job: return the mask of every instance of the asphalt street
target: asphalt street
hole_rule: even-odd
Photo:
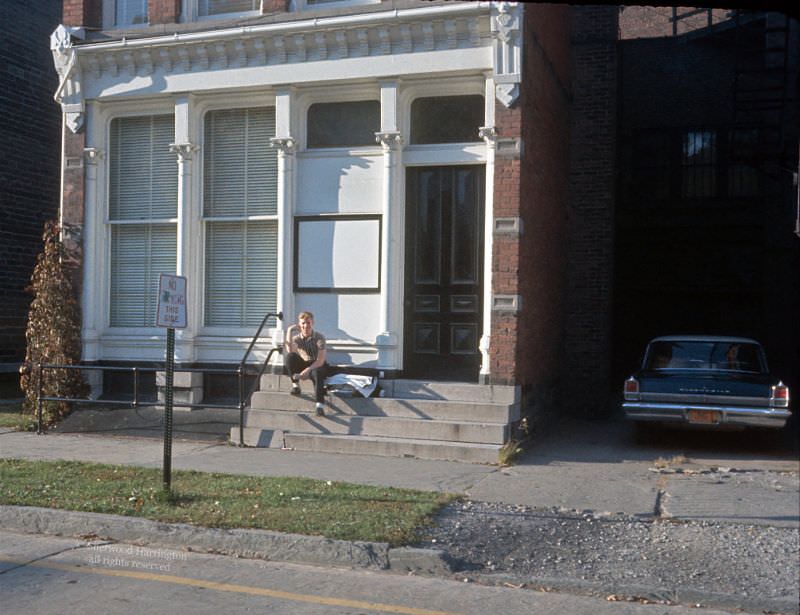
[[[446,549],[481,568],[476,575],[456,566],[437,572],[424,563],[415,567],[386,566],[414,582],[454,584],[453,590],[510,592],[517,596],[506,605],[502,596],[491,610],[473,610],[484,598],[425,602],[423,607],[399,601],[403,607],[449,612],[520,612],[510,606],[515,600],[532,612],[632,612],[662,602],[660,612],[678,613],[695,599],[707,606],[732,610],[796,612],[800,592],[793,570],[799,570],[800,474],[796,443],[770,434],[710,434],[706,432],[662,431],[644,440],[636,438],[629,424],[618,421],[566,421],[533,438],[516,464],[505,468],[449,462],[309,453],[287,450],[237,448],[217,439],[208,421],[192,413],[185,415],[173,448],[173,468],[273,476],[305,476],[322,479],[443,491],[465,495],[465,515],[477,520],[483,534],[476,540],[460,532],[463,516],[450,526],[444,516],[440,523],[452,544],[430,543],[421,546]],[[163,451],[158,425],[142,425],[143,415],[125,422],[120,430],[109,429],[110,413],[99,419],[96,413],[86,418],[83,432],[73,418],[71,433],[0,433],[0,458],[69,459],[160,467]],[[534,531],[545,532],[541,519],[548,518],[599,553],[608,534],[595,532],[587,539],[586,528],[630,528],[618,536],[621,545],[639,535],[641,548],[619,548],[628,559],[601,558],[607,567],[588,571],[584,545],[566,550],[576,557],[562,557],[554,550],[565,537],[554,531],[551,543],[539,542],[528,550],[528,568],[519,568],[508,545],[527,546]],[[18,545],[39,544],[42,522],[21,525],[13,531],[34,533],[23,538],[2,537],[4,566],[0,581],[5,605],[22,598],[3,581],[14,575],[54,576],[52,567],[28,565],[33,559]],[[366,577],[383,599],[383,583],[393,584],[400,575],[363,568],[344,560],[308,570],[310,577]],[[288,599],[286,613],[365,613],[355,586],[345,594],[356,601],[347,607]],[[675,549],[686,549],[692,540],[705,549],[723,570],[733,569],[723,583],[725,594],[708,600],[720,586],[709,560],[698,554],[682,561]],[[214,550],[208,546],[192,550],[190,538],[164,545],[154,538],[154,548],[183,552]],[[686,580],[655,574],[660,556],[674,568],[688,568]],[[108,574],[91,574],[91,582],[70,567],[79,580],[71,585],[90,586],[108,581]],[[680,584],[693,583],[705,573],[710,581],[697,592],[679,594]],[[277,562],[235,560],[216,555],[231,566],[278,566]],[[315,548],[292,546],[294,564],[304,571],[303,548],[312,556]],[[159,587],[170,586],[170,580],[126,578],[125,583],[153,583]],[[82,569],[126,572],[126,567],[102,564]],[[630,556],[643,553],[655,560],[645,564]],[[570,529],[569,519],[584,519],[584,526]],[[543,573],[562,576],[540,584]],[[621,578],[607,571],[630,567]],[[247,590],[248,601],[267,594]],[[79,530],[51,530],[68,535],[81,535]],[[770,565],[789,574],[770,575]],[[139,530],[137,543],[146,544],[146,534]],[[388,589],[386,605],[397,605]],[[404,591],[423,596],[423,589],[408,589]],[[236,554],[236,546],[216,551]],[[5,519],[17,518],[6,506]],[[517,526],[526,519],[532,519],[530,527]],[[498,549],[477,549],[482,542]],[[184,568],[178,576],[194,579]],[[132,542],[122,534],[117,544]],[[556,598],[576,602],[556,605]],[[332,586],[347,587],[341,578]],[[47,543],[43,551],[60,549]],[[336,570],[337,565],[357,570]],[[642,591],[632,591],[636,581]],[[614,592],[617,586],[631,591]],[[499,541],[491,542],[493,530]]]

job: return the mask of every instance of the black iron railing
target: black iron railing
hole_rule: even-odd
[[[91,366],[87,365],[38,363],[37,368],[37,434],[43,434],[43,410],[42,403],[47,401],[118,406],[137,407],[141,405],[159,405],[151,400],[142,401],[141,397],[140,374],[164,371],[164,366],[141,367],[137,366],[128,367],[120,366]],[[133,399],[96,399],[43,395],[43,371],[59,369],[89,371],[100,371],[131,372],[133,376]],[[178,372],[237,375],[237,404],[197,403],[175,402],[172,407],[223,409],[239,409],[239,445],[244,446],[244,412],[247,404],[269,364],[274,353],[282,353],[282,345],[271,348],[255,375],[254,383],[247,389],[245,376],[254,374],[247,369],[255,365],[246,363],[268,319],[272,317],[283,320],[283,312],[266,314],[253,337],[242,359],[234,369],[216,368],[179,368]]]

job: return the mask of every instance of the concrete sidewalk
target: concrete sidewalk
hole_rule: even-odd
[[[264,476],[294,476],[463,494],[471,500],[564,511],[566,517],[575,510],[590,518],[616,518],[616,513],[643,520],[670,519],[800,528],[800,467],[794,446],[787,447],[771,435],[660,432],[650,441],[637,441],[629,424],[617,421],[566,421],[528,443],[516,466],[504,467],[412,459],[313,453],[274,449],[238,448],[219,438],[229,426],[210,427],[219,417],[191,413],[181,416],[172,450],[172,468]],[[79,537],[173,549],[217,553],[265,560],[438,576],[452,579],[460,567],[447,551],[427,548],[392,548],[384,543],[356,543],[258,530],[219,530],[119,516],[0,505],[0,525],[5,531]],[[158,417],[141,412],[115,425],[110,413],[91,412],[71,420],[72,428],[93,429],[93,433],[51,433],[44,435],[0,430],[0,457],[36,460],[76,460],[159,468],[164,458]],[[567,593],[597,592],[567,577],[547,582]],[[620,588],[619,594],[634,596],[660,596],[660,588]],[[796,612],[794,605],[778,601],[767,605],[779,612]],[[732,606],[741,608],[740,599],[727,597]]]
[[[267,476],[303,476],[312,478],[457,493],[475,500],[548,508],[627,514],[643,518],[658,516],[678,519],[749,523],[793,527],[800,526],[800,463],[795,452],[770,435],[669,431],[655,435],[652,442],[637,442],[628,423],[617,421],[566,421],[526,445],[526,450],[516,465],[507,468],[452,462],[234,447],[204,430],[187,438],[178,433],[173,446],[173,468]],[[163,444],[156,425],[149,430],[129,425],[115,431],[93,421],[84,421],[100,433],[51,433],[43,435],[0,430],[0,458],[63,459],[157,467],[163,463]],[[200,425],[209,424],[193,411],[191,420]],[[113,435],[118,433],[137,433],[136,437]]]

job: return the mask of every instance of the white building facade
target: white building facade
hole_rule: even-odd
[[[329,340],[331,361],[406,374],[475,381],[490,375],[491,315],[515,299],[492,294],[492,240],[503,221],[495,217],[496,108],[513,106],[520,90],[522,5],[484,2],[296,2],[279,14],[262,14],[259,3],[183,1],[181,16],[173,26],[137,26],[148,3],[104,1],[102,36],[62,26],[53,35],[52,46],[60,83],[56,96],[65,115],[65,134],[83,134],[83,158],[77,162],[65,149],[64,166],[83,165],[81,248],[84,362],[163,361],[164,331],[154,326],[159,273],[176,273],[188,279],[188,326],[177,333],[176,360],[184,365],[237,363],[265,314],[283,312],[284,322],[273,320],[254,350],[260,358],[283,339],[285,328],[302,309],[315,313],[317,327]]]

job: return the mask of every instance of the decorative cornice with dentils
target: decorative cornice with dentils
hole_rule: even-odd
[[[260,27],[254,26],[233,29],[81,45],[73,45],[73,38],[83,38],[82,31],[59,26],[51,38],[54,61],[60,80],[55,97],[61,104],[69,127],[74,133],[82,128],[84,107],[82,80],[127,80],[137,76],[149,76],[158,72],[164,74],[189,73],[329,60],[486,47],[492,45],[497,99],[506,106],[512,105],[518,97],[521,70],[522,6],[513,2],[470,2],[405,11],[399,10],[370,16],[356,15],[328,20],[319,19]]]
[[[100,45],[77,48],[80,64],[87,76],[96,79],[112,76],[149,76],[156,72],[191,72],[352,58],[452,49],[469,48],[489,44],[488,22],[482,27],[480,18],[476,16],[434,20],[423,23],[402,23],[381,25],[377,27],[349,27],[285,34],[244,35],[238,39],[226,40],[174,42],[156,41],[153,47],[134,50],[122,48],[104,48]]]

